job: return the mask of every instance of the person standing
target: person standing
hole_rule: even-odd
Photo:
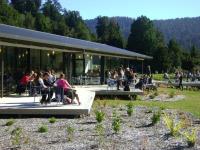
[[[182,82],[183,78],[183,73],[181,71],[179,74],[179,87],[182,91],[183,90],[183,86]]]

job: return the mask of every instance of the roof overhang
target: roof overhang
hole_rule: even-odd
[[[75,53],[82,53],[98,55],[105,56],[122,58],[131,59],[143,60],[146,59],[152,59],[152,57],[133,52],[123,49],[118,48],[103,44],[77,39],[61,36],[48,33],[31,30],[12,26],[0,24],[0,45],[5,46],[9,46],[26,48],[44,50],[50,50],[66,52]]]

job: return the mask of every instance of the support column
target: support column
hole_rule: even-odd
[[[3,51],[3,48],[4,47],[0,46],[1,54],[1,98],[3,98],[4,84],[4,60],[3,53],[4,55]]]
[[[42,51],[40,49],[40,55],[39,53],[40,57],[39,55],[40,59],[40,70],[42,70]]]
[[[85,59],[85,51],[83,54],[83,74],[81,75],[85,76],[85,68],[86,70],[85,64],[86,60]]]
[[[71,83],[72,75],[72,54],[68,53],[63,53],[63,64],[64,68],[63,66],[63,71],[67,76],[67,80],[68,78],[69,83]]]
[[[105,56],[101,56],[101,62],[100,60],[101,65],[99,66],[101,66],[100,71],[100,80],[101,84],[104,84],[105,82]]]
[[[144,61],[142,59],[142,75],[144,72]]]
[[[27,71],[31,71],[31,66],[30,53],[30,49],[27,49]]]

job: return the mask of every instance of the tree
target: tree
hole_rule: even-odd
[[[102,43],[107,43],[109,36],[109,28],[108,30],[109,22],[109,18],[104,16],[105,17],[100,17],[100,15],[97,19],[96,31],[97,35],[98,41]]]
[[[127,48],[130,50],[135,50],[138,52],[149,55],[153,55],[154,51],[157,47],[158,39],[158,31],[154,28],[153,23],[151,20],[144,16],[140,16],[142,17],[138,17],[132,24],[131,27],[131,32],[128,38]]]
[[[98,16],[97,21],[98,19],[96,29],[98,40],[99,42],[107,44],[113,46],[121,48],[123,48],[124,44],[124,41],[121,33],[120,28],[118,24],[114,19],[110,19],[107,17],[99,17]]]
[[[56,21],[60,19],[61,15],[60,13],[62,10],[62,8],[60,4],[57,0],[47,0],[43,5],[42,9],[43,13],[46,17],[48,17],[52,20]]]
[[[166,71],[170,64],[167,63],[169,63],[168,56],[168,52],[166,47],[164,43],[164,38],[162,34],[155,28],[152,21],[146,17],[144,16],[140,16],[142,17],[139,17],[132,23],[131,28],[131,32],[128,39],[127,47],[130,51],[134,51],[148,55],[153,56],[153,60],[147,61],[146,59],[145,64],[150,65],[151,65],[153,70],[162,71]]]
[[[0,14],[0,23],[2,23],[12,25],[21,27],[23,26],[24,16],[25,15],[20,14],[14,9],[6,3],[6,1],[3,2],[3,0],[1,4],[0,7],[1,5]]]
[[[0,0],[0,6],[5,5],[3,4],[8,4],[8,0]]]
[[[53,23],[53,33],[60,35],[61,35],[65,36],[69,34],[70,30],[69,32],[69,27],[66,25],[64,17],[62,16],[59,21],[56,22],[56,21],[51,22]]]
[[[107,44],[110,45],[121,48],[125,47],[124,46],[124,41],[121,33],[120,28],[118,24],[115,20],[110,20],[110,22],[108,28],[109,32],[109,36],[108,39]]]
[[[198,51],[196,47],[195,46],[194,44],[191,48],[190,54],[192,58],[197,58],[198,56]]]
[[[35,28],[35,18],[30,14],[32,13],[26,13],[25,16],[24,25],[26,28],[33,29]]]
[[[17,10],[21,13],[25,14],[27,13],[31,13],[32,15],[36,15],[36,14],[39,10],[41,6],[41,0],[11,0],[11,5]]]
[[[39,13],[36,15],[35,28],[40,31],[52,33],[52,25],[51,21],[49,17],[45,17],[43,14]]]
[[[78,11],[70,11],[64,10],[64,16],[66,25],[68,25],[71,33],[71,36],[75,38],[78,38],[86,40],[90,40],[92,39],[90,30],[88,28],[80,15]]]
[[[172,65],[174,68],[178,68],[181,67],[182,53],[182,51],[180,47],[177,42],[173,39],[171,41],[170,39],[168,46],[169,52],[169,56],[172,63]]]

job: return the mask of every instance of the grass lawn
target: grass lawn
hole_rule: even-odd
[[[176,89],[166,88],[159,88],[158,91],[158,93],[169,93],[172,91],[173,91],[178,94],[185,95],[185,99],[183,100],[178,101],[174,102],[168,102],[150,101],[141,101],[139,100],[133,101],[133,105],[136,106],[145,106],[152,107],[157,106],[163,108],[169,108],[176,109],[181,111],[190,112],[197,117],[200,118],[200,91],[187,91],[189,90],[181,91]],[[126,105],[126,104],[131,101],[123,100],[95,100],[93,107],[100,105],[115,106]]]

